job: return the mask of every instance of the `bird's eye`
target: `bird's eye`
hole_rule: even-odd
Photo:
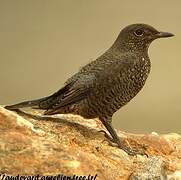
[[[142,36],[144,32],[142,31],[144,30],[139,29],[137,30],[133,33],[137,36]]]

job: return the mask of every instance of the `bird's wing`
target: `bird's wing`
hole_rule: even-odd
[[[52,99],[49,100],[53,102],[51,104],[47,109],[48,111],[44,113],[46,114],[53,114],[60,108],[75,103],[84,99],[89,95],[92,89],[96,86],[100,86],[100,90],[102,88],[109,88],[106,86],[111,86],[115,85],[116,81],[118,75],[122,77],[126,76],[126,72],[129,68],[133,66],[135,58],[135,56],[131,57],[131,55],[127,56],[128,55],[124,55],[124,56],[117,58],[114,57],[111,62],[105,62],[102,64],[100,69],[99,64],[97,64],[91,69],[84,70],[83,72],[76,74],[66,82],[66,86],[61,89],[53,95],[52,94]],[[96,69],[96,74],[95,72]]]
[[[61,89],[56,93],[55,94],[53,104],[52,103],[50,107],[48,107],[48,114],[52,114],[55,111],[60,108],[71,104],[79,101],[85,98],[89,95],[90,92],[93,87],[93,83],[95,78],[95,76],[91,74],[87,75],[83,75],[82,73],[79,78],[71,83],[67,84],[64,88]],[[61,90],[63,89],[63,91]]]

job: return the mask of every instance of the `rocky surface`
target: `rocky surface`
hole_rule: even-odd
[[[12,112],[0,107],[0,175],[4,174],[16,176],[17,175],[54,175],[63,174],[69,176],[78,175],[93,176],[97,175],[96,179],[105,180],[114,180],[129,179],[133,180],[160,179],[181,179],[181,136],[175,133],[160,135],[156,133],[138,135],[119,132],[120,137],[124,137],[133,148],[141,148],[145,149],[147,156],[145,155],[130,156],[120,149],[116,147],[111,146],[104,132],[98,132],[104,128],[98,119],[92,120],[86,120],[78,116],[68,115],[61,115],[52,117],[42,116],[40,111],[30,110],[26,109],[27,113],[19,112]]]

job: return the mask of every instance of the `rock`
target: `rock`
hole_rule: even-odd
[[[142,134],[138,135],[125,133],[120,131],[118,132],[120,136],[125,138],[133,148],[139,148],[144,150],[148,156],[144,155],[131,156],[127,155],[124,151],[113,146],[109,142],[104,133],[98,131],[105,129],[98,119],[91,120],[86,120],[79,116],[71,115],[42,116],[41,116],[41,111],[26,109],[26,113],[20,111],[12,112],[0,107],[0,176],[4,174],[13,176],[22,175],[50,175],[54,176],[60,174],[68,176],[78,175],[81,176],[93,176],[97,175],[94,179],[107,180],[113,180],[128,179],[132,180],[161,179],[181,179],[181,136],[173,133],[162,135],[156,133],[148,134]]]

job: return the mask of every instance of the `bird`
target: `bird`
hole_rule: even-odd
[[[175,36],[172,33],[159,31],[150,25],[142,23],[137,23],[129,25],[122,29],[112,46],[96,59],[92,61],[83,67],[76,73],[66,81],[64,86],[54,93],[46,97],[30,101],[23,102],[13,105],[4,107],[9,110],[14,110],[26,107],[36,108],[44,110],[44,115],[65,114],[76,114],[88,119],[98,118],[105,127],[111,136],[114,143],[121,149],[130,155],[134,155],[139,152],[124,143],[124,139],[119,137],[116,131],[112,125],[112,118],[113,114],[135,97],[143,87],[150,72],[151,64],[148,54],[148,49],[152,41],[156,39]]]

